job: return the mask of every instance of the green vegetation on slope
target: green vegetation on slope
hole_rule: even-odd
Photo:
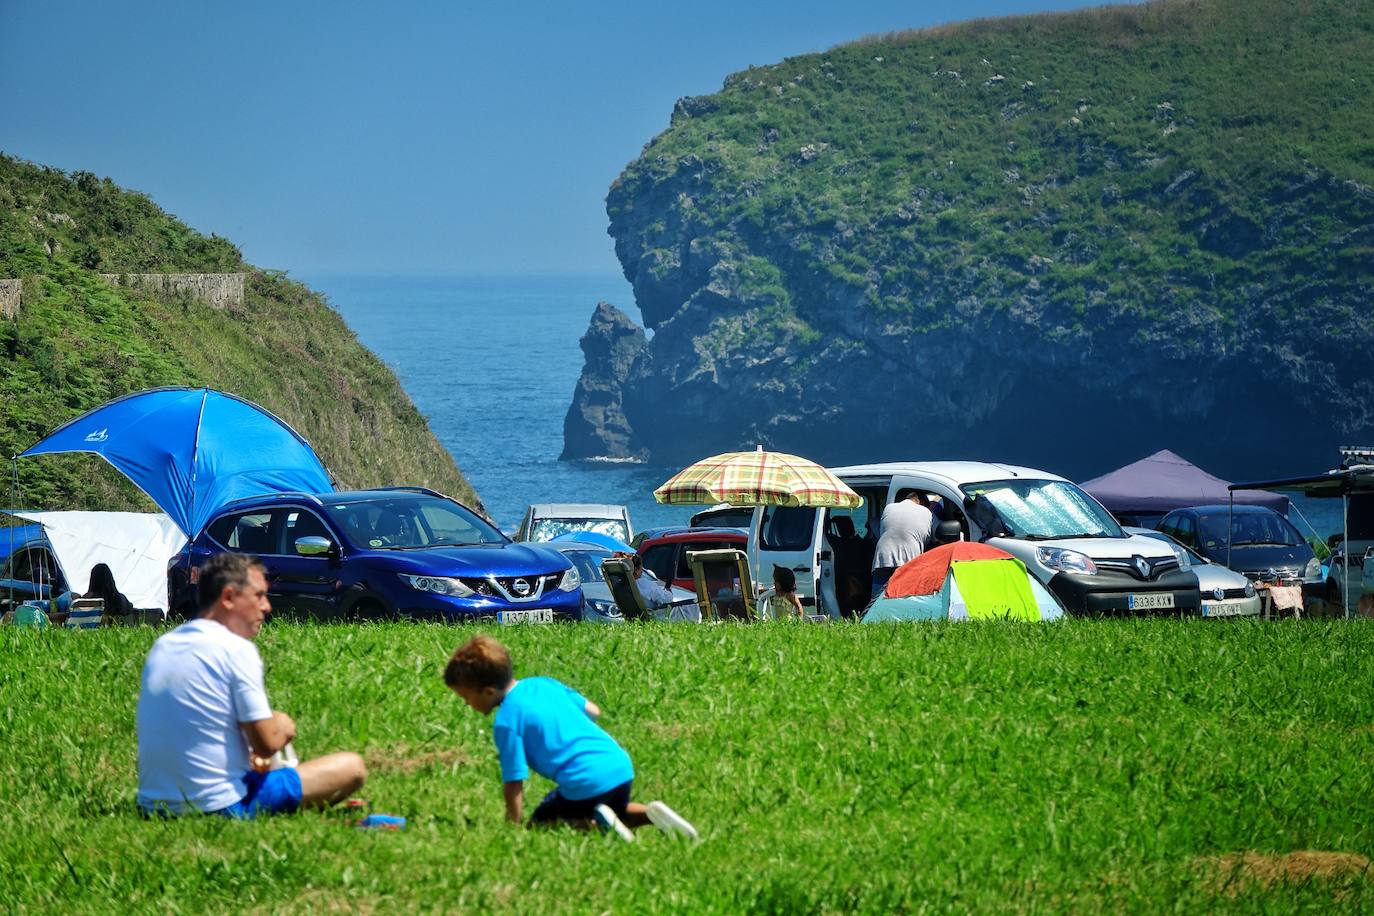
[[[608,206],[626,272],[645,274],[642,290],[687,267],[669,250],[687,236],[703,251],[764,255],[784,267],[793,302],[823,315],[835,288],[855,288],[878,313],[930,331],[958,319],[952,300],[974,295],[1003,308],[1044,288],[1054,318],[1073,328],[1094,307],[1144,320],[1199,309],[1235,318],[1267,284],[1283,286],[1308,273],[1368,273],[1374,242],[1367,232],[1342,233],[1374,212],[1374,5],[1367,0],[1161,0],[1140,5],[985,21],[874,38],[732,75],[718,95],[681,100],[671,128],[653,140],[613,187]],[[778,278],[743,270],[737,277],[737,296],[775,295]],[[651,326],[681,303],[647,296]]]
[[[13,456],[65,421],[118,395],[160,385],[206,386],[240,395],[271,410],[308,439],[342,486],[428,485],[477,507],[479,499],[386,366],[363,347],[322,297],[282,274],[253,268],[224,238],[202,236],[159,209],[148,198],[81,171],[71,176],[0,155],[0,278],[23,278],[23,307],[16,320],[0,322],[0,455]],[[146,499],[97,459],[72,457],[28,460],[19,463],[21,501],[46,508],[146,508]],[[218,309],[182,296],[111,286],[99,273],[245,272],[245,301],[241,309]]]
[[[303,626],[271,623],[259,638],[273,704],[296,716],[303,758],[345,748],[363,752],[371,774],[364,793],[376,810],[407,815],[410,829],[396,834],[351,830],[342,811],[240,824],[209,818],[147,823],[134,815],[136,694],[151,629],[48,633],[0,629],[7,676],[0,684],[0,910],[248,911],[795,912],[950,910],[1209,912],[1368,911],[1374,899],[1367,858],[1374,850],[1374,802],[1366,776],[1374,744],[1374,689],[1366,672],[1374,631],[1368,624],[1129,620],[1030,625],[538,627],[504,629],[519,674],[560,677],[604,707],[603,724],[632,753],[640,799],[663,798],[703,828],[699,846],[681,846],[647,828],[632,847],[601,836],[517,830],[505,824],[489,721],[472,713],[440,683],[441,663],[472,630],[428,625]]]

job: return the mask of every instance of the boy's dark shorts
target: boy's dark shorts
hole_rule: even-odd
[[[630,801],[633,779],[604,793],[585,799],[573,800],[563,797],[556,788],[545,796],[530,817],[530,825],[545,825],[560,821],[584,821],[592,819],[594,810],[598,805],[605,804],[623,819]]]

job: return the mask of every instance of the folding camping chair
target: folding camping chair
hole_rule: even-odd
[[[624,619],[628,621],[640,621],[652,619],[652,613],[634,581],[632,562],[629,557],[611,556],[603,560],[601,564],[603,576]]]
[[[82,629],[97,628],[102,625],[104,614],[104,600],[100,598],[73,598],[70,603],[68,616],[66,620],[66,627]]]
[[[703,618],[711,621],[731,619],[750,621],[757,619],[754,589],[745,552],[734,549],[714,549],[687,552],[687,559],[693,573],[693,580]]]

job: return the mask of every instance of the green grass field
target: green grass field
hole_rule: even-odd
[[[605,708],[604,724],[636,761],[638,798],[663,798],[702,828],[703,842],[685,846],[647,827],[634,845],[568,830],[530,832],[505,825],[489,724],[446,691],[438,676],[450,650],[474,631],[432,625],[269,626],[260,639],[272,702],[297,718],[302,758],[341,748],[362,751],[371,771],[364,793],[376,810],[404,814],[411,824],[401,833],[354,830],[342,811],[240,824],[209,818],[149,823],[135,816],[135,713],[140,668],[155,631],[0,632],[0,911],[265,911],[514,910],[523,912],[1013,910],[1369,910],[1374,898],[1367,857],[1374,846],[1374,688],[1369,673],[1374,627],[1343,622],[1076,621],[1046,626],[987,625],[527,628],[502,631],[521,673],[562,678]],[[531,805],[548,786],[535,779]]]

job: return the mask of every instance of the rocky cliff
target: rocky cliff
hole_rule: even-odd
[[[583,344],[589,360],[567,421],[565,457],[642,455],[672,463],[758,442],[834,462],[947,457],[987,458],[1033,464],[1082,477],[1166,446],[1230,477],[1307,471],[1329,465],[1339,441],[1374,440],[1374,315],[1374,105],[1374,4],[1261,0],[1192,0],[976,23],[868,40],[732,75],[718,95],[678,101],[670,124],[619,177],[608,194],[609,231],[651,337],[644,341],[601,305]]]

